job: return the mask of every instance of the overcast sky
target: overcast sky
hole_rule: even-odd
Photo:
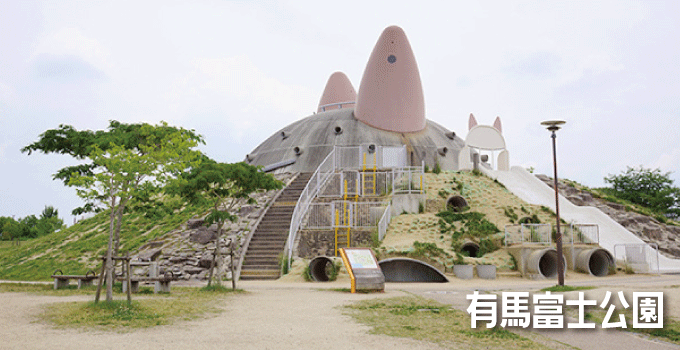
[[[639,165],[670,171],[677,187],[680,183],[680,1],[388,1],[345,1],[327,5],[320,1],[266,2],[234,1],[24,1],[0,0],[0,216],[39,214],[45,205],[55,205],[70,224],[70,210],[82,204],[74,190],[51,178],[59,168],[75,163],[67,156],[20,153],[19,149],[36,140],[41,132],[67,123],[79,129],[104,129],[112,119],[127,122],[164,122],[198,131],[208,142],[203,150],[214,159],[226,162],[239,161],[269,135],[315,110],[328,77],[335,71],[345,72],[357,90],[372,47],[385,27],[396,24],[405,30],[419,65],[426,104],[426,117],[463,136],[467,133],[468,115],[473,113],[480,124],[492,124],[497,115],[501,118],[512,165],[533,166],[539,173],[553,173],[549,133],[539,125],[542,120],[562,119],[568,122],[558,133],[558,175],[592,186],[604,186],[603,177]]]

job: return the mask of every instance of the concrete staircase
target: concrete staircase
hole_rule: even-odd
[[[291,218],[300,195],[311,177],[312,173],[301,173],[281,194],[264,215],[249,243],[241,269],[240,279],[247,280],[257,280],[278,279],[280,275],[279,259],[284,249],[289,232]]]

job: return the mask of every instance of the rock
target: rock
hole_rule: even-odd
[[[186,274],[194,275],[199,273],[203,271],[204,269],[200,267],[186,266],[185,266],[183,270]]]
[[[217,236],[217,231],[203,227],[201,227],[190,236],[190,241],[204,245],[215,240]]]
[[[159,249],[154,249],[149,251],[143,252],[139,254],[139,260],[142,261],[154,261],[160,256],[162,252],[162,248],[157,248]]]
[[[212,254],[207,254],[209,255],[205,255],[200,258],[198,266],[205,268],[209,268],[211,264],[213,258]]]
[[[241,207],[238,212],[238,215],[244,217],[242,216],[247,216],[251,213],[256,209],[255,206],[251,205],[245,205]]]
[[[203,226],[204,224],[204,219],[200,218],[202,219],[191,219],[187,221],[187,229],[196,229]]]

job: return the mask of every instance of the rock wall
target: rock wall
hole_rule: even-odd
[[[298,235],[297,255],[303,258],[314,258],[320,256],[334,256],[335,242],[335,234],[333,230],[321,231],[302,230]],[[350,239],[352,247],[372,247],[372,231],[364,231],[352,230]]]
[[[132,262],[134,275],[146,276],[150,273],[148,263],[153,261],[157,262],[160,274],[170,271],[178,278],[184,280],[200,280],[207,279],[210,267],[216,247],[215,240],[217,236],[217,224],[206,228],[203,218],[193,218],[176,230],[168,233],[161,240],[150,242],[142,246],[133,257]],[[216,270],[217,276],[222,276],[227,279],[231,279],[231,267],[232,261],[229,255],[230,250],[227,246],[232,239],[235,244],[234,248],[233,262],[238,263],[243,252],[242,247],[248,235],[254,231],[256,225],[265,212],[266,208],[279,191],[270,191],[253,194],[252,198],[256,199],[256,204],[251,205],[244,202],[238,204],[232,213],[238,215],[238,220],[234,222],[227,222],[223,227],[223,233],[220,242],[222,258],[216,262]],[[287,186],[292,180],[294,173],[275,174],[276,178],[284,182]]]
[[[558,189],[561,194],[575,205],[582,206],[591,206],[596,207],[647,243],[655,243],[659,245],[659,249],[661,253],[670,258],[680,258],[680,227],[671,225],[664,224],[651,217],[630,211],[626,211],[626,207],[622,205],[595,198],[589,193],[562,182],[558,180]],[[550,187],[554,188],[554,180],[546,175],[535,175]]]

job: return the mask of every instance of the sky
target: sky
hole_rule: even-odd
[[[39,215],[45,205],[54,205],[69,224],[73,219],[69,212],[82,204],[74,190],[51,178],[59,168],[77,163],[70,156],[20,153],[21,148],[37,140],[41,133],[65,123],[79,129],[103,130],[111,119],[130,123],[163,121],[200,132],[207,142],[201,149],[216,161],[239,162],[262,141],[286,125],[314,113],[329,75],[342,70],[358,90],[365,65],[382,30],[392,24],[404,28],[419,66],[426,105],[426,117],[465,137],[471,112],[480,124],[492,124],[497,115],[501,118],[511,164],[534,168],[536,173],[552,174],[551,139],[540,121],[558,119],[567,121],[557,138],[558,175],[592,187],[604,186],[604,177],[624,171],[629,165],[670,171],[676,186],[680,186],[680,7],[679,1],[348,1],[329,3],[318,1],[24,1],[0,0],[0,216]]]

